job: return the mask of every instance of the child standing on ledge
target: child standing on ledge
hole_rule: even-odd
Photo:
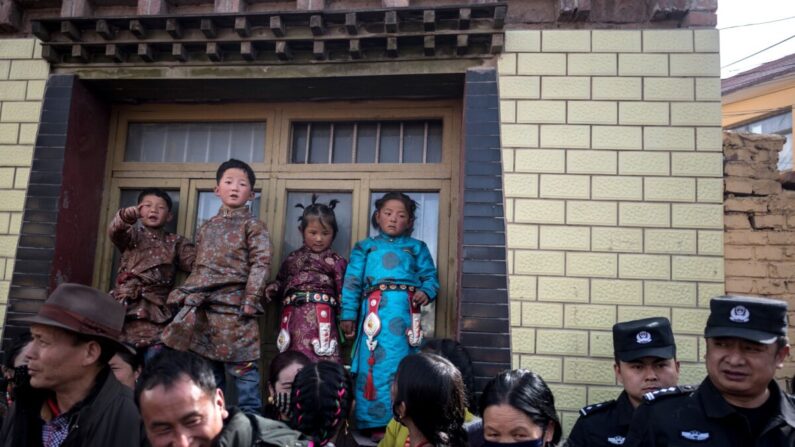
[[[270,266],[271,246],[267,226],[251,214],[246,204],[255,197],[253,189],[255,178],[252,168],[241,160],[229,159],[217,169],[215,194],[221,198],[222,205],[218,213],[200,227],[196,238],[197,254],[194,269],[184,284],[169,295],[169,302],[183,307],[164,332],[163,340],[166,345],[175,349],[192,351],[212,361],[219,387],[224,388],[224,371],[234,378],[238,394],[238,405],[242,411],[259,414],[262,406],[259,383],[260,336],[256,317],[263,314],[262,301]]]
[[[399,363],[406,356],[416,351],[422,342],[421,307],[435,299],[439,286],[436,269],[426,243],[411,237],[417,204],[407,195],[399,192],[389,192],[376,201],[376,209],[371,219],[372,225],[379,230],[379,235],[357,242],[352,251],[343,286],[341,326],[346,338],[358,337],[354,349],[351,371],[356,377],[356,404],[354,417],[357,429],[370,431],[374,441],[383,437],[383,431],[392,416],[391,384]]]
[[[299,230],[303,237],[303,246],[289,254],[283,263],[276,278],[266,289],[266,295],[269,301],[275,298],[282,301],[282,311],[280,319],[280,329],[277,339],[277,347],[281,353],[291,349],[303,353],[313,361],[326,360],[340,363],[337,323],[340,296],[347,262],[330,247],[338,232],[338,227],[334,211],[337,201],[333,199],[328,205],[316,202],[317,196],[312,194],[312,203],[307,206],[296,205],[304,210],[299,220]]]
[[[122,336],[124,342],[132,345],[143,354],[144,361],[148,361],[162,348],[161,335],[163,329],[173,316],[172,308],[166,305],[166,300],[174,284],[177,268],[190,273],[195,258],[196,250],[193,243],[180,235],[165,231],[164,227],[172,218],[172,200],[166,191],[158,188],[146,188],[138,195],[138,205],[120,209],[115,215],[108,229],[109,238],[122,254],[112,295],[127,307]],[[139,220],[141,225],[135,225]]]

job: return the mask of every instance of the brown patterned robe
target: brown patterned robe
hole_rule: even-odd
[[[201,226],[196,237],[197,255],[194,270],[182,286],[172,291],[168,299],[169,303],[183,306],[163,335],[163,342],[174,349],[189,350],[209,359],[224,362],[240,362],[257,360],[260,356],[260,343],[258,326],[256,317],[242,315],[243,305],[249,305],[256,309],[257,315],[264,313],[261,302],[268,277],[271,257],[271,245],[268,231],[265,224],[252,216],[246,207],[231,210],[223,206],[216,215]]]
[[[340,300],[347,261],[330,248],[320,253],[315,253],[305,245],[293,252],[285,259],[275,280],[267,286],[268,298],[280,300],[296,292],[311,292],[331,295]],[[318,338],[318,323],[315,304],[307,303],[294,307],[289,323],[290,345],[288,350],[296,350],[306,354],[312,361],[324,360],[340,362],[339,346],[333,356],[318,356],[313,349],[312,340]],[[338,336],[336,313],[338,309],[334,307],[334,314],[331,320],[331,335],[335,340]]]
[[[139,348],[150,346],[160,341],[161,332],[173,316],[173,309],[165,303],[174,284],[177,268],[190,273],[196,254],[195,244],[182,236],[159,229],[153,229],[143,226],[137,226],[122,219],[120,210],[114,217],[108,229],[109,237],[122,254],[115,286],[112,293],[120,302],[125,303],[127,308],[122,340]]]

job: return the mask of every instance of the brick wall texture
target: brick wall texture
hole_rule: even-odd
[[[506,32],[506,51],[498,60],[509,276],[512,364],[537,371],[551,384],[567,432],[577,417],[576,410],[589,403],[615,398],[619,390],[612,369],[612,324],[653,315],[671,318],[682,363],[682,383],[698,383],[703,377],[703,332],[710,297],[724,293],[723,222],[723,196],[718,33],[714,30],[519,30]]]
[[[37,132],[45,83],[49,73],[49,66],[40,56],[41,47],[35,39],[0,39],[0,324],[5,321],[8,295],[22,220],[22,214],[31,166],[33,149]]]
[[[782,188],[777,169],[778,153],[782,146],[784,139],[778,136],[725,132],[723,139],[725,182],[725,256],[726,293],[765,296],[787,300],[789,304],[791,326],[795,312],[795,219],[795,191]],[[778,371],[777,377],[781,379],[790,378],[795,374],[795,363],[791,357],[785,364],[785,368]],[[795,333],[790,329],[790,340]]]

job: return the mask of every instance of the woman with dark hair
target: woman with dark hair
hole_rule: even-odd
[[[409,429],[409,447],[451,446],[465,447],[469,445],[466,432],[463,428],[466,405],[466,396],[460,372],[451,362],[436,354],[420,353],[405,357],[400,363],[393,386],[393,410],[394,418]]]
[[[465,413],[464,429],[473,424],[481,425],[481,419],[474,415],[476,408],[476,402],[474,398],[474,374],[470,356],[465,347],[455,340],[449,339],[430,339],[421,347],[421,352],[436,354],[441,356],[450,361],[460,372],[464,383],[467,401],[467,409]],[[409,436],[408,428],[404,425],[399,423],[393,418],[387,425],[385,436],[379,443],[378,447],[404,447]],[[475,447],[481,444],[470,436],[470,447]]]
[[[483,425],[484,447],[503,447],[511,445],[515,447],[546,447],[555,446],[560,440],[562,431],[555,407],[553,394],[542,378],[538,374],[521,369],[501,373],[487,384],[480,399],[480,407],[483,417]]]
[[[263,412],[265,417],[285,422],[289,420],[289,415],[290,395],[294,379],[297,373],[304,367],[312,363],[306,355],[298,351],[287,351],[276,355],[269,365],[267,382],[268,394],[268,398]]]

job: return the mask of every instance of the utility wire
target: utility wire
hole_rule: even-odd
[[[768,21],[752,23],[736,25],[729,26],[721,28],[718,28],[718,30],[726,30],[745,27],[760,25],[779,22],[788,20],[795,19],[795,15],[790,17],[782,18]]]
[[[795,34],[794,34],[782,40],[763,49],[728,64],[721,67],[721,70],[733,65],[746,60],[750,58],[768,50],[788,41],[795,38]]]

